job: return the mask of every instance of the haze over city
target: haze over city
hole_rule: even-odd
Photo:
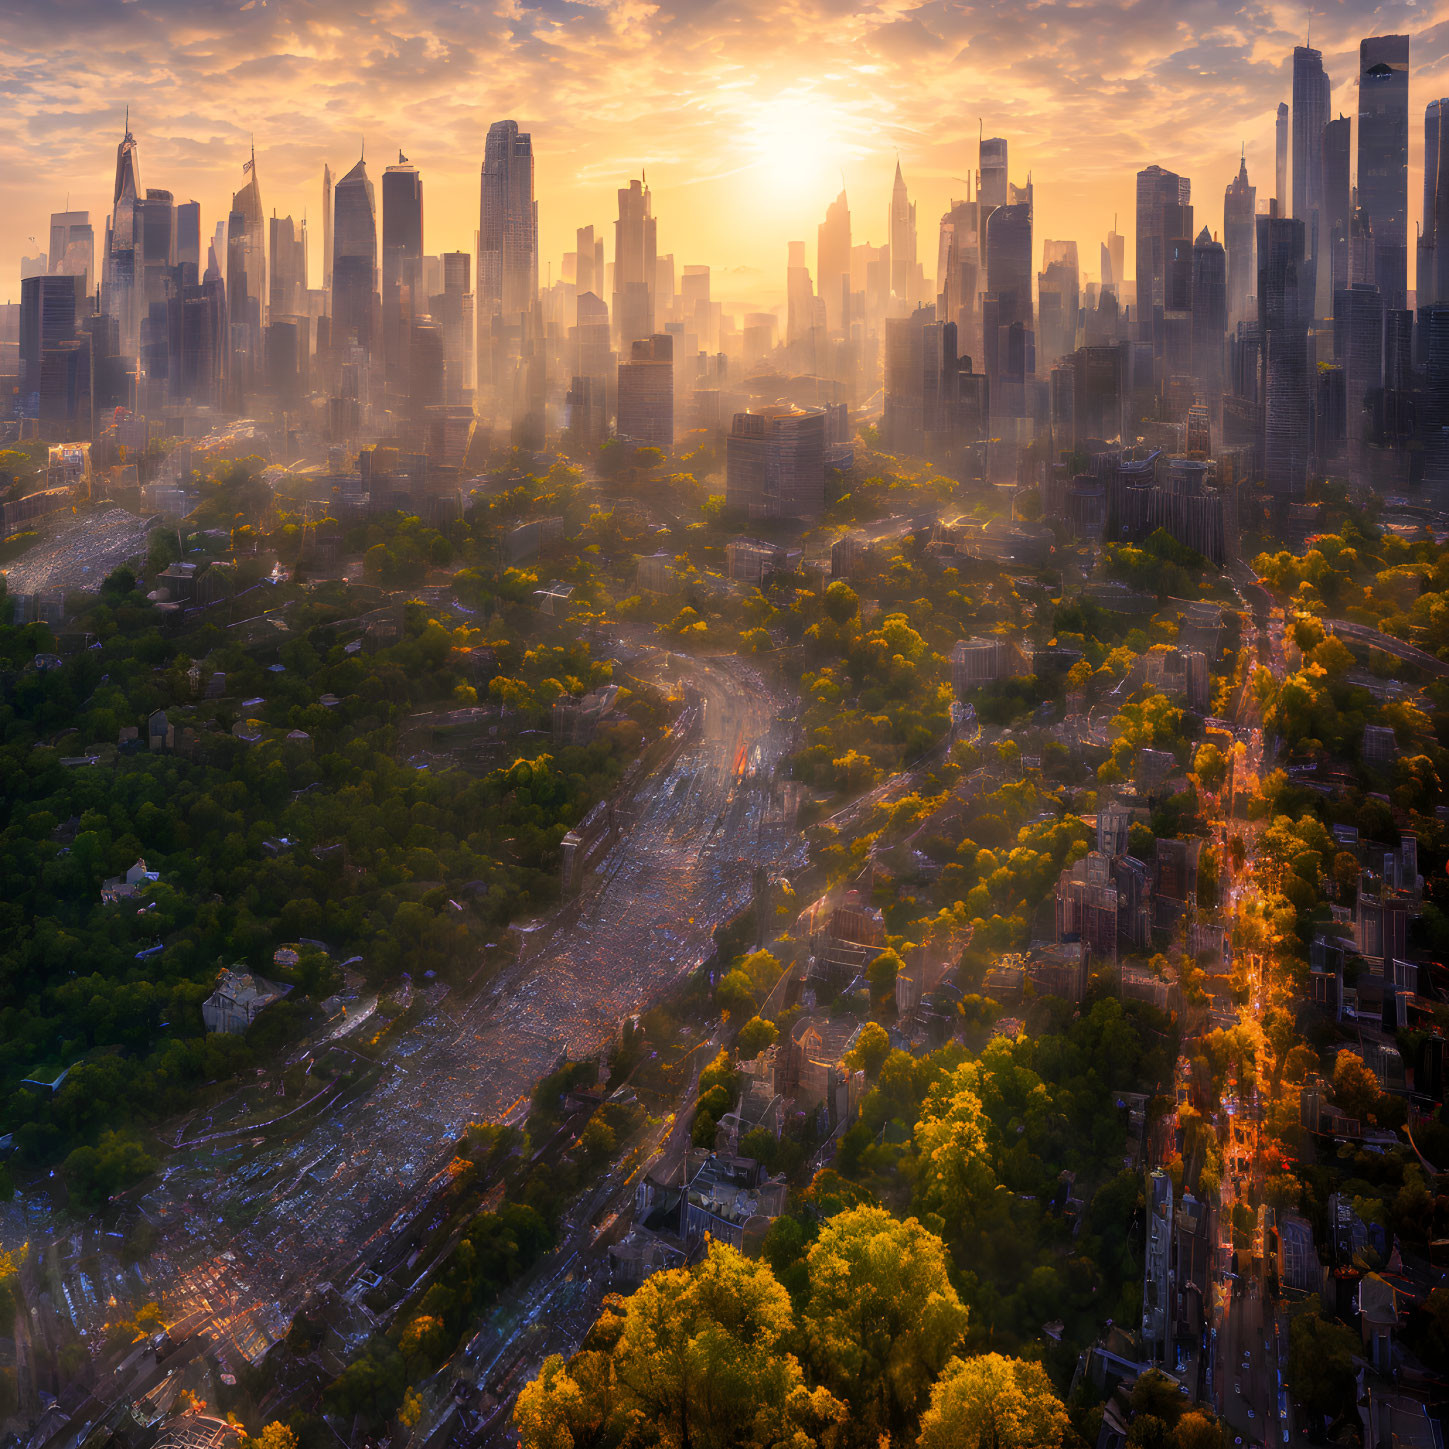
[[[509,114],[535,138],[542,280],[571,246],[574,228],[612,220],[614,188],[646,169],[661,222],[661,252],[712,265],[719,296],[769,301],[783,292],[785,243],[808,236],[844,177],[859,237],[880,243],[897,155],[924,217],[940,215],[974,166],[977,129],[1011,139],[1013,175],[1033,174],[1037,236],[1076,238],[1091,276],[1097,242],[1133,212],[1132,174],[1150,160],[1192,177],[1199,195],[1218,193],[1236,171],[1240,145],[1255,180],[1272,170],[1274,109],[1291,91],[1291,52],[1310,28],[1333,87],[1333,111],[1354,112],[1358,40],[1364,33],[1413,32],[1412,114],[1445,88],[1449,33],[1444,4],[1346,2],[1313,14],[1288,4],[1029,4],[1024,6],[650,3],[356,4],[254,0],[241,4],[92,0],[51,5],[6,0],[4,89],[9,119],[0,147],[7,203],[0,221],[0,254],[21,254],[64,201],[99,212],[108,204],[116,138],[129,103],[146,182],[198,200],[211,217],[227,203],[254,137],[268,212],[312,217],[313,270],[320,264],[320,173],[324,159],[341,175],[365,148],[378,167],[402,149],[428,176],[428,245],[468,250],[477,225],[476,176],[489,120]],[[1423,138],[1412,129],[1410,190],[1417,188]]]

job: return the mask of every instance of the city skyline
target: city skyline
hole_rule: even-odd
[[[975,166],[978,129],[1009,138],[1015,174],[1033,176],[1037,236],[1077,239],[1089,264],[1116,214],[1131,215],[1135,172],[1154,163],[1191,177],[1203,198],[1217,193],[1236,175],[1241,148],[1261,201],[1271,196],[1275,106],[1291,97],[1294,35],[1275,12],[1197,8],[1192,36],[1179,20],[1143,14],[1141,26],[1118,28],[1109,11],[1037,7],[1052,38],[1027,46],[999,20],[964,11],[874,10],[831,20],[813,80],[800,80],[798,56],[756,53],[732,24],[744,11],[716,12],[696,36],[683,9],[565,6],[517,16],[500,65],[479,50],[496,18],[467,33],[425,5],[389,12],[394,32],[373,6],[335,15],[324,6],[200,13],[145,1],[68,12],[66,34],[34,6],[13,6],[10,90],[16,123],[0,154],[15,180],[0,239],[14,256],[44,249],[50,214],[66,208],[104,214],[127,100],[144,179],[201,204],[206,232],[223,215],[254,137],[270,214],[308,216],[312,275],[321,273],[320,181],[323,163],[342,176],[366,148],[381,161],[401,148],[422,171],[428,191],[426,251],[473,250],[478,174],[488,127],[505,114],[534,137],[541,282],[553,277],[579,226],[609,227],[618,186],[647,171],[663,254],[713,266],[718,294],[732,300],[784,298],[787,242],[808,240],[844,181],[857,239],[882,243],[897,156],[927,236]],[[1330,115],[1356,113],[1359,39],[1400,29],[1410,35],[1410,232],[1419,219],[1425,106],[1449,86],[1447,8],[1404,5],[1348,7],[1312,25],[1331,87]],[[1013,38],[1018,52],[1009,66],[988,71],[983,56]],[[802,31],[829,18],[802,6],[779,22]],[[1135,31],[1126,57],[1108,51],[1130,27]],[[248,87],[244,108],[224,99],[236,85]],[[610,61],[586,75],[584,57]]]

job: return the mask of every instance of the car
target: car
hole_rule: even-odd
[[[1250,1404],[1247,1408],[1247,1414],[1249,1419],[1251,1420],[1255,1418],[1255,1412],[1252,1406]]]
[[[1242,1390],[1240,1381],[1236,1380],[1234,1382],[1234,1391],[1236,1395],[1241,1395]]]

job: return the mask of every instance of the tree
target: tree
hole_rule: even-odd
[[[1382,1093],[1379,1082],[1371,1070],[1366,1067],[1361,1056],[1352,1051],[1340,1051],[1335,1061],[1332,1079],[1332,1090],[1335,1103],[1351,1116],[1363,1122],[1372,1118]]]
[[[1311,1413],[1333,1419],[1352,1410],[1356,1397],[1355,1356],[1359,1351],[1359,1339],[1348,1328],[1323,1317],[1317,1305],[1313,1304],[1290,1321],[1288,1377],[1298,1398]]]
[[[846,1408],[825,1389],[807,1390],[799,1364],[786,1347],[796,1325],[789,1298],[766,1264],[748,1260],[726,1244],[715,1243],[698,1267],[657,1273],[648,1279],[621,1308],[600,1319],[581,1354],[568,1364],[550,1358],[537,1382],[521,1392],[513,1419],[524,1449],[567,1449],[601,1435],[614,1442],[647,1426],[652,1442],[704,1449],[814,1442],[843,1420]]]
[[[872,1021],[865,1025],[855,1043],[845,1057],[845,1064],[852,1070],[864,1070],[868,1079],[875,1080],[891,1050],[889,1034],[879,1023]]]
[[[949,1280],[945,1244],[914,1220],[899,1221],[879,1207],[861,1207],[838,1214],[826,1224],[807,1255],[809,1290],[801,1321],[811,1360],[825,1385],[850,1405],[852,1428],[872,1444],[880,1434],[896,1435],[914,1422],[926,1404],[932,1382],[964,1335],[967,1313]]]
[[[1218,746],[1212,743],[1205,743],[1197,750],[1194,761],[1194,770],[1204,789],[1216,793],[1222,786],[1226,777],[1228,763],[1227,758]]]
[[[1202,1408],[1196,1408],[1183,1414],[1172,1433],[1171,1439],[1172,1449],[1222,1449],[1222,1431],[1209,1412]]]
[[[754,1015],[741,1029],[736,1041],[736,1053],[741,1062],[754,1060],[763,1051],[778,1040],[779,1030],[773,1023]]]
[[[260,1435],[254,1437],[248,1436],[243,1438],[243,1449],[296,1449],[297,1440],[294,1431],[288,1426],[280,1421],[273,1421],[264,1427]]]
[[[923,1104],[915,1132],[918,1166],[915,1197],[921,1211],[937,1213],[945,1222],[960,1223],[967,1219],[976,1203],[995,1188],[986,1135],[987,1123],[979,1093],[980,1068],[968,1061],[934,1086]]]
[[[993,1353],[967,1359],[952,1358],[931,1391],[930,1405],[923,1418],[918,1449],[1058,1449],[1071,1427],[1067,1414],[1041,1365]]]

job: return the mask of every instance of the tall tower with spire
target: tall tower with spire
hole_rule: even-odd
[[[123,137],[117,148],[112,211],[108,219],[102,278],[102,309],[117,321],[122,355],[135,357],[139,345],[140,315],[140,284],[143,261],[141,253],[140,208],[144,195],[139,182],[136,141],[129,127],[129,110],[127,106]]]
[[[916,205],[910,202],[899,159],[897,159],[888,219],[888,235],[890,251],[891,289],[894,296],[913,307],[918,299],[917,266]]]
[[[230,376],[234,390],[242,394],[260,380],[263,368],[263,340],[266,321],[267,283],[266,231],[253,142],[248,159],[242,163],[243,185],[234,193],[227,221],[226,250],[226,282],[232,349]]]
[[[1256,189],[1249,181],[1244,148],[1241,155],[1239,172],[1225,190],[1223,228],[1227,273],[1227,314],[1229,325],[1249,319],[1249,298],[1254,295],[1256,272],[1254,261]]]

